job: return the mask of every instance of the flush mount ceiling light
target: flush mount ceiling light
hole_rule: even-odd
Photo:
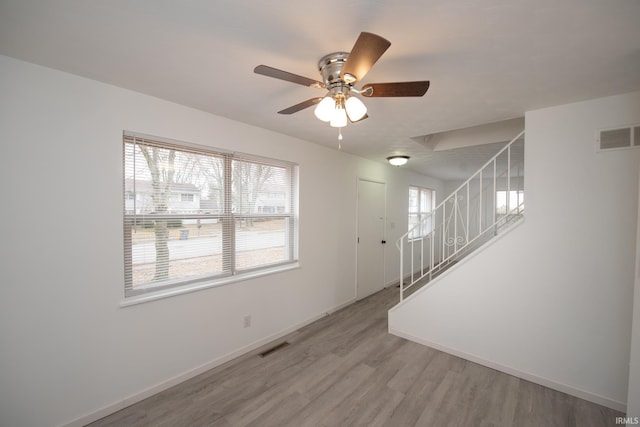
[[[255,66],[254,72],[263,75],[310,87],[329,90],[327,94],[323,97],[312,98],[278,112],[280,114],[292,114],[309,107],[318,104],[314,112],[317,118],[325,122],[329,122],[331,127],[338,127],[338,140],[342,140],[341,129],[346,126],[349,121],[353,123],[367,118],[367,109],[363,102],[353,94],[368,97],[422,97],[429,88],[429,81],[396,82],[390,83],[367,83],[360,90],[352,86],[362,79],[392,43],[376,34],[362,32],[356,41],[351,52],[335,52],[322,57],[318,63],[318,67],[322,78],[322,82],[264,65]]]
[[[405,155],[395,155],[393,156],[387,157],[388,162],[392,165],[397,166],[401,166],[407,163],[410,157]]]

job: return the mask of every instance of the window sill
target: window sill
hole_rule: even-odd
[[[118,304],[122,308],[145,303],[157,300],[171,297],[210,288],[227,285],[268,275],[279,273],[300,268],[299,262],[275,267],[268,269],[264,269],[257,271],[253,271],[219,279],[200,282],[187,285],[180,287],[142,294],[126,298]]]

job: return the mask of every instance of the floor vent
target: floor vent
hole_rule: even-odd
[[[280,343],[260,353],[260,357],[265,357],[289,345],[289,343],[285,341],[285,342]]]

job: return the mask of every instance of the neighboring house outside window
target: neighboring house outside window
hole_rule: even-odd
[[[408,221],[409,239],[415,239],[424,237],[430,233],[432,229],[431,212],[434,207],[435,201],[435,191],[429,189],[413,186],[409,186]]]
[[[191,145],[124,132],[124,207],[125,297],[195,286],[209,286],[226,283],[248,273],[257,274],[290,267],[297,262],[297,166],[292,163]]]

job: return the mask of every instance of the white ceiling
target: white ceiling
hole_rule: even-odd
[[[424,144],[424,135],[521,117],[529,110],[640,89],[640,0],[351,0],[312,2],[288,0],[194,0],[184,1],[162,0],[0,0],[0,53],[9,56],[98,80],[324,145],[337,148],[337,131],[313,117],[313,107],[286,117],[275,112],[325,92],[252,73],[255,65],[264,64],[318,80],[318,58],[335,51],[349,51],[361,31],[373,32],[390,40],[392,44],[362,82],[431,80],[431,88],[423,98],[366,98],[370,119],[345,127],[342,150],[379,162],[395,152],[412,156],[407,167],[428,175],[451,178],[470,161],[459,148],[457,156]],[[487,154],[477,145],[471,149],[473,162]]]

